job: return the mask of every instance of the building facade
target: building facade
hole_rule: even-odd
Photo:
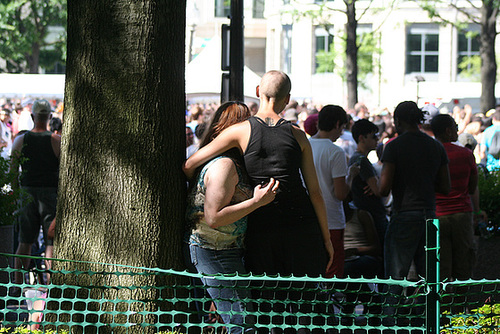
[[[372,55],[373,69],[360,80],[358,100],[365,103],[370,107],[393,107],[402,100],[418,100],[419,105],[430,103],[451,107],[455,104],[472,103],[474,109],[478,110],[481,91],[479,75],[469,77],[465,75],[463,59],[469,56],[479,56],[479,37],[480,27],[448,3],[437,9],[441,17],[451,22],[467,22],[461,30],[438,19],[430,19],[427,11],[423,10],[415,1],[357,0],[355,4],[358,23],[357,35],[360,39],[367,32],[371,32],[376,46]],[[294,86],[292,93],[297,99],[306,99],[318,104],[333,103],[346,105],[347,99],[346,85],[342,76],[343,62],[342,55],[345,51],[345,25],[347,21],[345,1],[311,0],[274,0],[266,2],[267,34],[266,69],[279,68],[290,74]],[[334,69],[318,71],[318,57],[322,51],[330,51],[335,50]],[[479,10],[472,10],[468,1],[453,1],[456,6],[469,7],[470,12],[478,16]],[[478,9],[482,6],[481,1],[474,1]],[[318,9],[322,6],[322,14],[318,15]]]
[[[470,56],[479,56],[479,38],[480,26],[474,23],[458,10],[446,3],[436,9],[441,16],[450,22],[466,22],[461,30],[438,19],[430,19],[428,13],[414,1],[396,0],[355,0],[358,38],[370,35],[373,43],[371,54],[364,54],[365,60],[370,59],[372,67],[359,75],[358,100],[373,108],[392,108],[402,100],[415,100],[420,106],[429,103],[451,107],[455,104],[471,103],[477,111],[481,89],[479,76],[466,77],[462,61]],[[344,75],[346,6],[342,0],[245,0],[245,65],[260,75],[271,69],[283,70],[291,76],[293,86],[292,94],[295,99],[310,101],[316,104],[336,103],[345,106],[347,102],[347,93]],[[216,0],[210,1],[192,0],[188,2],[187,35],[190,42],[191,57],[200,51],[208,39],[220,32],[222,23],[229,24],[230,1]],[[456,7],[469,7],[472,14],[479,16],[479,9],[473,10],[467,0],[455,0]],[[331,66],[322,64],[320,57],[331,59]],[[483,2],[474,0],[475,7],[480,8]],[[325,57],[325,53],[333,51],[333,55]],[[497,38],[496,49],[500,51]],[[470,68],[472,64],[465,65]]]
[[[208,43],[213,36],[221,36],[222,24],[230,24],[230,0],[187,0],[186,33],[186,61],[188,62],[194,58]],[[261,76],[266,70],[265,62],[267,29],[266,24],[267,20],[264,17],[265,0],[246,0],[244,3],[244,19],[245,57],[244,64]]]

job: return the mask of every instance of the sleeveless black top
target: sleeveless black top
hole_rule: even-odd
[[[58,187],[59,164],[59,160],[54,153],[52,146],[51,139],[52,133],[48,131],[39,133],[33,132],[27,132],[24,134],[23,145],[21,156],[23,160],[22,164],[21,185],[23,186],[40,187]]]
[[[288,275],[293,274],[298,276],[307,275],[314,277],[324,274],[326,262],[326,254],[321,232],[315,212],[309,197],[303,185],[300,170],[302,158],[301,148],[293,134],[291,123],[282,119],[274,126],[268,126],[259,118],[252,116],[249,120],[251,127],[251,131],[249,143],[244,155],[245,166],[253,184],[266,183],[272,177],[280,181],[278,191],[274,201],[252,212],[248,217],[248,221],[246,238],[245,263],[247,269],[255,274],[277,274]]]
[[[257,117],[251,117],[249,121],[251,126],[251,134],[247,149],[244,153],[245,167],[250,178],[252,186],[259,184],[266,184],[272,176],[280,182],[279,188],[275,199],[272,203],[256,210],[250,218],[257,216],[271,218],[283,217],[281,219],[274,219],[271,225],[277,227],[294,224],[306,225],[312,223],[317,224],[317,219],[308,195],[303,185],[300,170],[302,159],[301,147],[292,133],[292,123],[282,119],[274,126],[268,126],[264,121]],[[255,224],[267,224],[268,229],[270,225],[260,219]]]

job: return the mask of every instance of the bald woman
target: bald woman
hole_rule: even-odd
[[[244,157],[245,165],[253,186],[267,184],[271,178],[278,180],[280,185],[275,198],[271,203],[256,210],[249,215],[246,241],[245,262],[248,270],[255,274],[274,274],[317,277],[324,274],[327,268],[331,266],[333,258],[333,249],[328,231],[326,211],[313,162],[312,150],[304,132],[294,125],[279,116],[290,100],[291,81],[285,73],[278,71],[270,71],[265,74],[256,90],[261,103],[258,112],[248,120],[225,130],[214,140],[185,161],[184,171],[188,177],[192,176],[196,168],[216,156],[232,148],[238,148]]]

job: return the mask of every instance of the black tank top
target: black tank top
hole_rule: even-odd
[[[21,186],[42,187],[58,187],[59,161],[54,152],[52,147],[51,138],[52,133],[48,131],[46,132],[28,132],[24,134],[22,153],[22,165]]]
[[[280,181],[280,189],[283,191],[289,191],[301,185],[301,180],[299,171],[301,164],[302,152],[299,144],[292,133],[292,124],[288,121],[282,119],[274,126],[268,126],[264,121],[257,117],[251,117],[249,121],[251,125],[251,133],[249,143],[244,155],[245,166],[254,186],[260,183],[267,183],[271,177]]]
[[[255,211],[254,216],[271,211],[276,214],[288,216],[293,215],[298,221],[309,220],[305,217],[316,217],[308,195],[303,185],[300,170],[302,159],[302,152],[300,146],[292,132],[293,123],[282,119],[274,126],[269,126],[257,117],[251,117],[249,121],[251,126],[251,131],[249,143],[244,155],[245,166],[253,186],[263,183],[267,183],[271,177],[277,179],[280,183],[275,200],[270,204]]]

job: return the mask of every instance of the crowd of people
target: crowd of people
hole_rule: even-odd
[[[242,274],[323,277],[370,277],[406,279],[413,264],[417,275],[425,276],[425,221],[438,217],[441,224],[441,279],[471,279],[474,260],[474,222],[487,218],[479,206],[478,167],[491,171],[500,168],[496,145],[500,145],[500,108],[473,114],[470,106],[457,107],[448,112],[429,104],[420,109],[413,101],[402,101],[394,110],[384,109],[371,110],[361,102],[347,111],[339,105],[316,106],[291,100],[291,81],[284,72],[270,71],[264,75],[257,89],[258,103],[189,104],[186,113],[186,161],[182,169],[190,181],[186,214],[186,261],[193,269],[205,274]],[[47,257],[51,255],[52,243],[49,231],[55,220],[63,105],[57,101],[3,101],[0,115],[2,158],[11,159],[12,170],[18,171],[21,165],[20,185],[31,199],[20,208],[17,254],[29,255],[42,229]],[[244,303],[251,291],[230,281],[208,278],[203,280],[224,323],[233,325],[230,332],[240,334],[249,323],[240,313],[253,305]],[[253,298],[293,300],[302,297],[263,294]],[[16,267],[29,265],[18,260]]]
[[[409,277],[411,266],[419,276],[425,277],[425,222],[438,217],[441,223],[441,280],[470,279],[475,259],[474,225],[478,220],[488,218],[479,206],[478,165],[490,171],[499,168],[498,156],[492,153],[496,144],[495,133],[500,136],[500,108],[473,115],[471,106],[457,107],[450,111],[441,110],[430,104],[420,108],[413,101],[403,101],[392,111],[388,109],[370,110],[362,103],[346,111],[339,105],[313,106],[290,100],[291,82],[285,73],[271,70],[264,75],[257,91],[260,104],[251,103],[249,116],[208,139],[204,136],[212,125],[205,125],[216,109],[215,105],[192,104],[186,114],[186,161],[184,165],[186,176],[195,180],[196,188],[192,188],[188,208],[202,191],[204,201],[212,201],[211,196],[221,196],[220,191],[228,189],[220,185],[218,191],[201,190],[199,184],[207,181],[206,168],[231,152],[230,159],[238,159],[238,182],[247,182],[249,189],[254,189],[253,199],[263,191],[270,191],[275,195],[246,211],[237,211],[246,214],[244,242],[229,244],[227,251],[238,253],[238,267],[224,267],[224,273],[245,272],[316,277],[372,277],[402,279]],[[211,209],[205,202],[205,206],[198,205],[196,219],[187,216],[188,235],[192,235],[202,226],[210,233],[230,233],[208,222],[206,210]],[[228,194],[225,203],[219,202],[217,208],[226,225],[242,223],[229,216],[235,212],[229,209],[237,204]],[[223,322],[242,325],[242,319],[231,319],[226,317]],[[199,272],[206,272],[199,266],[199,260],[191,257]],[[250,192],[242,203],[253,197]],[[192,239],[187,239],[191,248],[194,244]],[[198,148],[198,141],[205,143]]]

